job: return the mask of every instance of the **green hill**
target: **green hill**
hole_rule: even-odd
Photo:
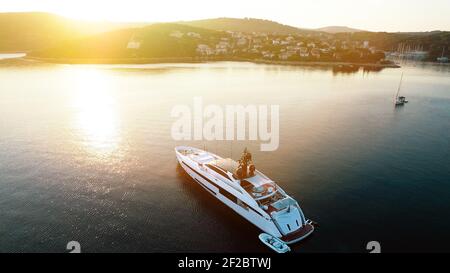
[[[295,34],[301,34],[315,32],[312,30],[302,29],[291,26],[281,24],[273,21],[267,20],[248,18],[243,19],[231,18],[218,18],[214,19],[210,19],[190,21],[182,21],[177,23],[198,27],[222,31],[228,31],[245,32],[249,33],[253,32],[266,33],[275,33],[284,35]]]
[[[9,52],[28,51],[42,49],[54,46],[66,40],[78,39],[82,37],[125,27],[128,27],[142,24],[99,23],[79,21],[52,14],[39,12],[14,12],[12,13],[0,13],[0,52]]]
[[[0,13],[0,51],[26,51],[50,46],[70,37],[77,37],[81,34],[73,28],[70,21],[62,17],[44,13]]]
[[[328,42],[339,41],[369,41],[370,45],[382,50],[388,50],[395,49],[406,44],[414,48],[418,46],[430,52],[428,60],[434,61],[441,54],[444,47],[446,57],[450,49],[450,32],[436,31],[431,32],[403,33],[369,32],[339,33],[324,35],[324,32],[301,29],[267,20],[222,18],[174,23],[162,23],[149,25],[140,23],[98,23],[73,20],[52,14],[31,12],[32,13],[0,13],[0,52],[12,52],[27,51],[29,56],[49,58],[92,58],[175,58],[196,56],[196,49],[198,44],[205,44],[214,49],[221,40],[231,37],[228,31],[267,33],[283,35],[292,34],[312,34],[303,38],[309,41],[319,42],[327,38]]]
[[[62,43],[55,47],[37,51],[30,53],[30,56],[50,58],[162,58],[185,57],[191,57],[195,56],[197,44],[205,44],[212,45],[217,42],[220,38],[226,36],[225,34],[214,30],[209,30],[171,23],[159,23],[140,28],[133,28],[123,29],[95,35],[85,38],[68,41]],[[132,46],[138,44],[138,48]]]

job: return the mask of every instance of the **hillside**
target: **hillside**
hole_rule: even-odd
[[[0,13],[0,52],[12,52],[27,51],[29,56],[60,59],[83,58],[169,58],[192,57],[219,57],[251,59],[262,58],[289,58],[288,51],[296,50],[295,56],[299,58],[299,46],[315,43],[323,52],[309,48],[305,58],[312,52],[322,60],[332,60],[337,56],[345,59],[347,55],[370,56],[364,52],[357,53],[349,51],[359,48],[364,41],[370,41],[370,47],[384,51],[420,48],[430,53],[427,60],[435,61],[445,47],[445,57],[450,50],[450,32],[437,31],[429,32],[404,33],[368,32],[343,32],[324,34],[325,32],[301,29],[266,20],[222,18],[176,23],[160,23],[151,25],[136,23],[99,23],[78,21],[47,13]],[[353,30],[345,27],[330,27],[321,30],[334,31]],[[224,31],[246,32],[246,35],[232,35]],[[348,53],[339,52],[343,42]],[[292,37],[285,37],[289,34],[309,34]],[[265,37],[259,33],[270,33],[271,35]]]
[[[139,25],[139,24],[104,23],[79,21],[68,19],[64,17],[48,13],[34,12],[15,12],[13,13],[0,13],[0,52],[16,51],[27,51],[43,49],[54,46],[66,40],[78,39],[86,36],[121,28]]]
[[[132,28],[116,30],[111,32],[103,33],[80,39],[67,41],[56,46],[43,50],[32,52],[30,56],[50,58],[162,58],[185,57],[193,57],[196,53],[197,44],[210,44],[220,39],[224,34],[213,30],[209,30],[171,23],[159,23],[140,28]]]
[[[293,34],[301,34],[315,32],[311,30],[302,29],[287,25],[284,25],[273,21],[267,20],[248,18],[243,19],[231,18],[217,18],[215,19],[210,19],[191,21],[182,21],[178,23],[187,25],[197,27],[216,30],[221,31],[231,31],[253,33],[251,32],[268,33],[275,33],[284,35]]]
[[[360,32],[364,31],[362,30],[351,28],[344,26],[326,26],[328,27],[319,28],[314,30],[325,32],[334,34],[337,33],[349,33]]]
[[[0,51],[25,51],[50,46],[70,37],[79,37],[80,33],[74,29],[69,20],[59,16],[43,13],[0,13]]]

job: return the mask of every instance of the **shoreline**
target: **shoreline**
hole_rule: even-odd
[[[314,66],[340,68],[338,67],[349,68],[359,67],[366,68],[400,68],[401,66],[394,64],[365,63],[343,62],[331,62],[327,61],[322,62],[314,61],[286,61],[272,60],[256,59],[234,58],[209,58],[187,57],[165,58],[44,58],[38,57],[26,56],[22,58],[26,60],[63,64],[152,64],[175,63],[197,63],[220,62],[249,62],[257,64],[282,65],[293,66]]]
[[[399,68],[402,67],[396,64],[387,64],[369,63],[365,63],[343,62],[315,62],[293,61],[277,61],[263,60],[258,59],[250,61],[256,63],[269,64],[282,65],[305,66],[316,66],[331,67],[348,66],[368,68]]]

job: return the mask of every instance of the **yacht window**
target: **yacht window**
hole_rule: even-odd
[[[221,194],[227,198],[231,201],[235,203],[238,203],[238,198],[232,194],[222,188],[219,188],[219,190],[220,194]]]
[[[247,205],[245,205],[247,204],[243,202],[239,199],[237,199],[237,204],[243,208],[247,210],[249,209]]]

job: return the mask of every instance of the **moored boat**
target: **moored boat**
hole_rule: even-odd
[[[314,232],[314,227],[312,222],[306,219],[297,201],[285,193],[283,189],[272,180],[259,171],[252,162],[252,156],[246,149],[242,155],[241,159],[237,162],[229,158],[224,158],[206,151],[192,147],[180,146],[175,148],[176,155],[179,163],[188,174],[207,191],[244,218],[266,233],[279,239],[286,244],[291,244],[302,240]]]
[[[398,90],[395,97],[395,101],[394,102],[395,106],[401,106],[409,102],[407,101],[405,96],[399,96],[400,90],[401,90],[401,86],[403,78],[403,73],[402,73],[399,85]]]

